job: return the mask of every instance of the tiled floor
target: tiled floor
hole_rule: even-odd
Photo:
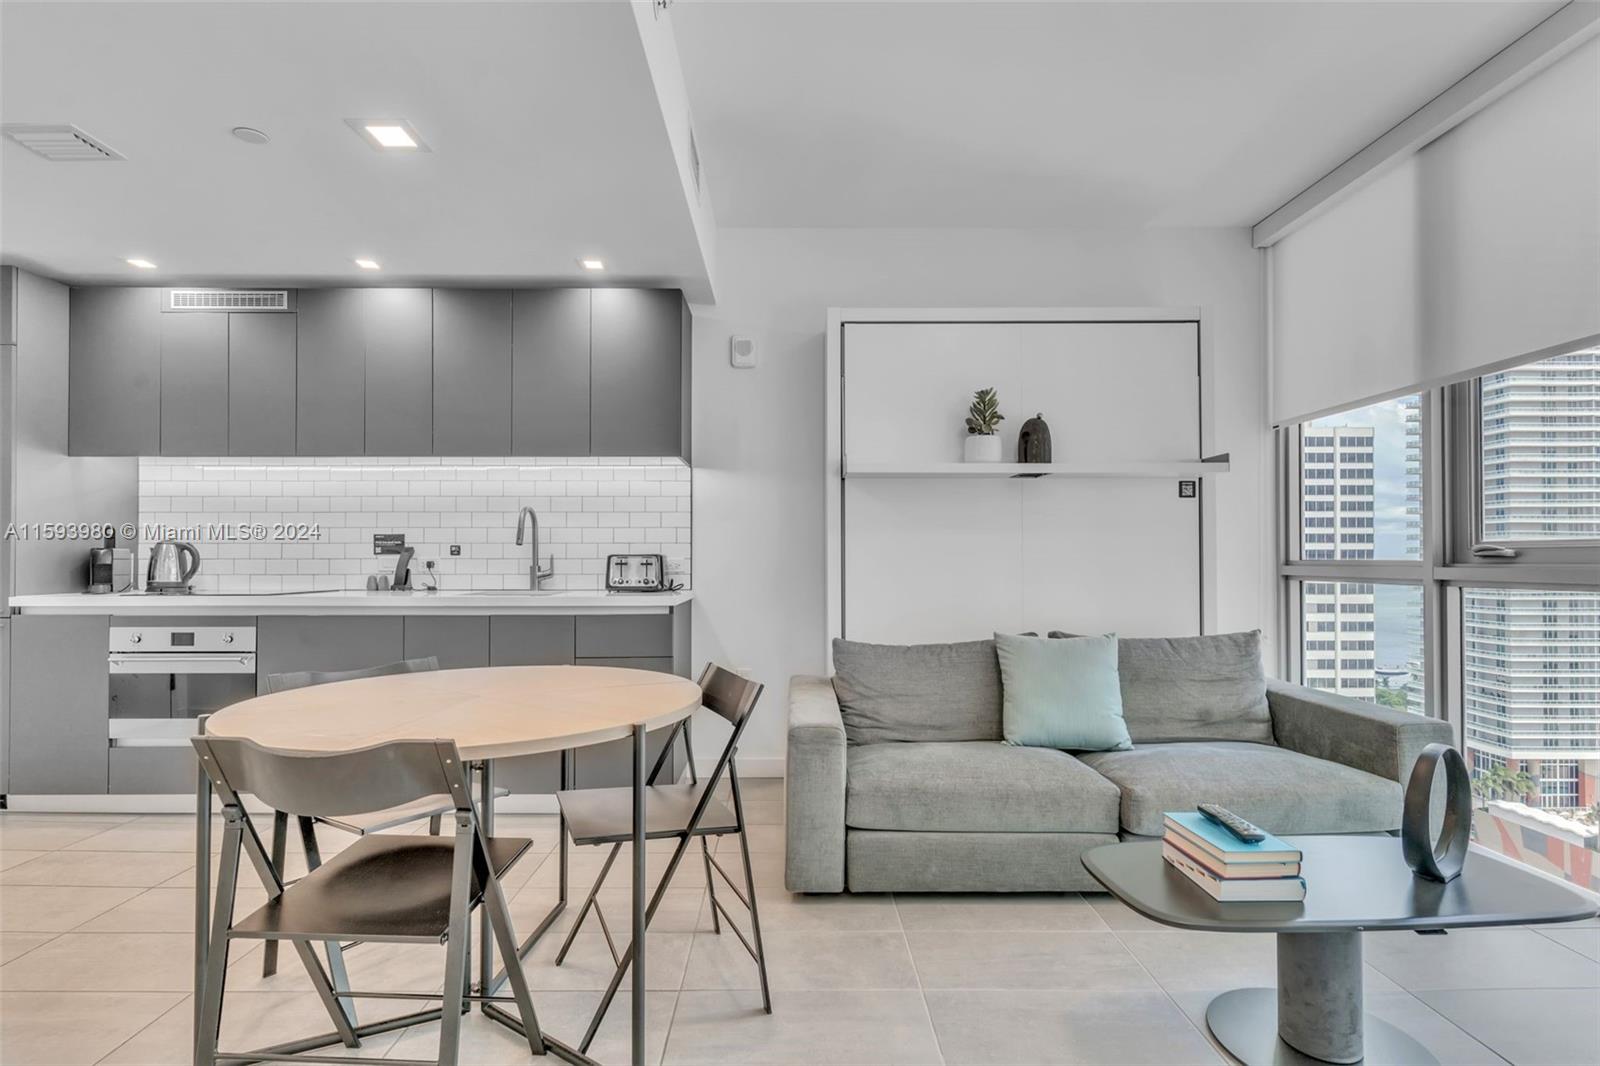
[[[782,889],[781,784],[749,782],[753,858],[769,956],[775,1014],[762,1014],[754,966],[730,935],[712,935],[701,863],[683,865],[653,927],[648,958],[650,1055],[663,1063],[1212,1063],[1224,1060],[1205,1034],[1202,1015],[1210,997],[1231,987],[1274,983],[1272,937],[1178,932],[1144,920],[1104,895],[1016,897],[793,897]],[[189,1062],[193,826],[186,816],[94,816],[3,813],[0,821],[0,1061],[7,1066],[104,1063],[137,1066]],[[1368,1009],[1417,1035],[1443,1063],[1600,1064],[1600,923],[1453,933],[1447,936],[1367,935]],[[291,952],[276,977],[261,979],[259,947],[245,947],[229,974],[225,1045],[257,1046],[327,1029],[326,1020]],[[542,1022],[555,1035],[576,1039],[610,971],[604,938],[590,923],[562,968],[553,967],[554,937],[541,944],[526,966]],[[502,815],[498,832],[533,836],[536,849],[508,877],[514,915],[524,931],[548,908],[556,882],[554,818]],[[356,987],[432,991],[442,980],[443,950],[368,944],[348,953]],[[464,1025],[462,1062],[476,1066],[529,1061],[526,1048],[510,1032],[473,1014]],[[370,1039],[361,1054],[417,1058],[435,1053],[436,1024]],[[626,996],[615,1005],[594,1050],[604,1062],[627,1061]],[[603,860],[597,851],[574,851],[573,894],[580,896]],[[618,926],[626,928],[626,866],[601,898]],[[363,1019],[413,1009],[415,1004],[364,1001]],[[658,877],[671,842],[654,842],[648,864]],[[723,859],[736,872],[737,848],[724,840]],[[260,902],[259,888],[241,892],[241,907]],[[327,851],[349,839],[327,830]],[[302,857],[291,851],[289,872],[304,870]],[[564,934],[575,905],[556,927]]]

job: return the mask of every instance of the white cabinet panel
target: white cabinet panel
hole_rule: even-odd
[[[1013,631],[1022,613],[1019,531],[1023,482],[1011,480],[943,482],[892,479],[845,483],[845,504],[848,532],[844,552],[844,635],[851,639],[887,643],[914,643],[986,638],[997,630]]]
[[[1053,628],[1083,634],[1114,632],[1123,636],[1179,636],[1200,632],[1199,499],[1179,498],[1174,482],[1136,479],[1114,480],[1043,479],[1027,482],[1022,495],[1020,542],[1022,604],[1018,628],[1044,634]]]

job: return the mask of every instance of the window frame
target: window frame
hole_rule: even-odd
[[[1422,389],[1409,389],[1351,406],[1348,411],[1404,396],[1419,395],[1420,439],[1421,555],[1415,560],[1308,560],[1301,558],[1301,521],[1304,504],[1301,473],[1302,422],[1275,428],[1278,637],[1280,677],[1303,684],[1304,613],[1301,585],[1308,581],[1341,581],[1415,585],[1422,589],[1424,713],[1451,723],[1457,748],[1465,751],[1464,600],[1464,589],[1544,589],[1600,593],[1600,541],[1497,541],[1518,550],[1515,559],[1483,559],[1472,556],[1472,545],[1482,543],[1478,473],[1481,450],[1481,374],[1466,381]],[[1508,369],[1593,347],[1593,337],[1586,342],[1549,350],[1498,368]]]

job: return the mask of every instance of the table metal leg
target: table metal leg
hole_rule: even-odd
[[[633,946],[631,1024],[632,1049],[631,1060],[634,1066],[643,1066],[645,1059],[646,1007],[646,915],[645,911],[646,855],[646,781],[647,735],[644,725],[636,725],[633,730],[633,769],[632,792],[633,820],[632,844],[633,848],[632,893],[632,942]]]
[[[197,760],[196,817],[195,919],[194,956],[194,1037],[198,1038],[200,1028],[203,990],[208,958],[210,893],[210,854],[212,789],[207,775]]]
[[[1277,934],[1278,987],[1238,989],[1218,996],[1207,1008],[1206,1019],[1209,1030],[1226,1049],[1247,1066],[1327,1063],[1410,1066],[1437,1064],[1437,1059],[1419,1042],[1395,1026],[1364,1012],[1363,989],[1362,932],[1352,930],[1317,933],[1281,933]]]

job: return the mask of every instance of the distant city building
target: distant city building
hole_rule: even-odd
[[[1301,555],[1304,560],[1371,560],[1375,551],[1374,427],[1370,426],[1307,427],[1302,438],[1303,485]],[[1302,585],[1304,625],[1303,646],[1303,677],[1306,685],[1370,701],[1376,698],[1375,595],[1372,583],[1307,581]]]

